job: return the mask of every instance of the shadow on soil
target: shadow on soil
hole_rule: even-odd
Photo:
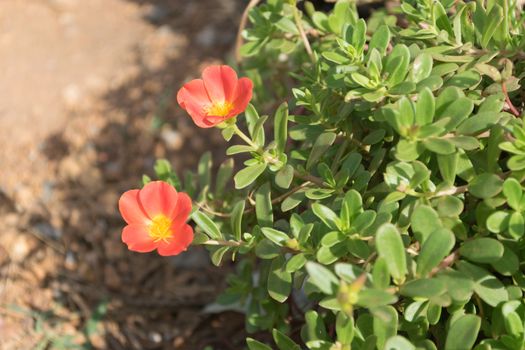
[[[94,115],[76,115],[69,135],[53,135],[46,143],[50,160],[59,162],[56,188],[60,193],[60,201],[47,210],[62,210],[60,232],[53,237],[54,223],[39,217],[30,219],[51,229],[48,239],[61,246],[56,270],[44,280],[45,287],[53,289],[54,301],[80,317],[75,327],[82,332],[91,347],[103,349],[204,349],[209,345],[215,350],[241,349],[244,343],[244,318],[236,313],[204,314],[201,308],[212,302],[224,285],[224,269],[218,270],[211,266],[206,252],[198,247],[175,258],[161,258],[153,254],[138,254],[127,251],[120,241],[120,233],[123,223],[117,212],[118,197],[125,190],[138,187],[142,173],[151,174],[155,158],[168,158],[180,175],[187,169],[193,169],[203,151],[211,150],[217,163],[224,157],[225,144],[218,130],[199,130],[176,104],[174,94],[184,81],[198,76],[203,65],[221,61],[230,51],[235,38],[236,26],[244,5],[242,1],[139,1],[129,0],[144,6],[144,19],[157,28],[155,38],[135,49],[135,71],[129,73],[126,79],[109,90]],[[66,176],[68,167],[62,164],[71,157],[75,159],[78,169],[75,176]],[[96,128],[95,137],[76,137],[85,128]]]

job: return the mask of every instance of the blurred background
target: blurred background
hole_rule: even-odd
[[[212,150],[217,160],[224,157],[224,142],[218,130],[199,130],[176,104],[174,95],[183,82],[198,77],[203,67],[232,57],[237,25],[247,0],[0,0],[0,349],[242,349],[244,342],[244,317],[232,312],[203,312],[203,307],[211,303],[225,284],[224,276],[229,267],[219,269],[211,267],[207,253],[199,248],[173,258],[161,258],[156,255],[129,252],[119,239],[123,223],[117,211],[117,202],[122,191],[139,186],[142,174],[151,174],[155,158],[168,158],[177,170],[192,169],[203,152]]]

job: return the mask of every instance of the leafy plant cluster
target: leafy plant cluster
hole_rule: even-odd
[[[157,175],[190,193],[196,203],[192,217],[197,226],[195,244],[206,244],[216,265],[227,259],[236,261],[237,273],[229,277],[229,287],[218,302],[245,310],[247,331],[258,335],[246,340],[249,350],[282,349],[342,350],[357,349],[447,349],[525,349],[524,259],[525,165],[525,125],[522,119],[525,35],[523,14],[515,0],[460,1],[407,0],[387,10],[379,10],[366,20],[358,17],[356,1],[339,0],[330,13],[316,11],[310,2],[269,0],[249,11],[250,25],[243,32],[243,68],[255,83],[255,102],[233,123],[224,124],[221,132],[231,144],[226,153],[238,161],[228,158],[213,176],[210,154],[203,155],[196,174],[187,173],[181,186],[166,161],[157,163]],[[257,112],[272,109],[270,116]],[[235,190],[230,190],[232,176]]]

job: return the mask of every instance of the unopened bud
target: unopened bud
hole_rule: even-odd
[[[299,250],[299,244],[297,240],[298,239],[293,238],[292,239],[288,239],[285,244],[287,248],[289,248],[293,250]]]

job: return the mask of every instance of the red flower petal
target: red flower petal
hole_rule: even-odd
[[[204,128],[208,128],[212,127],[216,125],[215,123],[211,123],[207,118],[208,118],[205,112],[204,113],[205,106],[201,106],[187,100],[185,103],[186,109],[186,110],[194,122],[198,127]]]
[[[228,117],[232,117],[237,115],[245,111],[252,97],[253,87],[253,82],[248,78],[244,77],[239,80],[235,92],[234,98],[233,102],[234,108],[228,116]]]
[[[186,104],[190,99],[194,103],[199,105],[204,106],[211,104],[211,101],[206,90],[204,83],[202,79],[196,79],[187,83],[178,91],[177,96],[177,100],[180,106],[184,109],[186,109]]]
[[[177,204],[171,216],[172,220],[173,220],[172,224],[172,228],[176,231],[180,229],[184,225],[188,219],[192,209],[192,200],[186,193],[180,192],[178,194],[178,199]]]
[[[140,202],[139,197],[139,192],[141,191],[136,189],[127,191],[120,197],[118,205],[119,206],[119,210],[124,220],[129,224],[146,224],[149,220],[149,219]]]
[[[158,249],[158,254],[163,256],[167,256],[176,255],[186,250],[193,240],[193,228],[189,225],[184,225],[178,232],[174,232],[174,236],[172,240],[168,243],[163,241],[159,242]]]
[[[236,72],[230,67],[226,65],[222,65],[220,66],[212,66],[205,68],[202,74],[205,87],[212,102],[218,102],[231,101],[233,97],[238,80]]]
[[[174,208],[176,207],[178,196],[177,192],[174,187],[163,181],[154,181],[145,185],[143,189],[139,193],[139,198],[143,208],[148,215],[152,219],[156,216],[161,214],[169,217],[173,212]]]
[[[149,236],[148,231],[146,225],[132,224],[125,227],[122,232],[122,241],[127,244],[129,250],[143,253],[152,251],[158,246]]]

